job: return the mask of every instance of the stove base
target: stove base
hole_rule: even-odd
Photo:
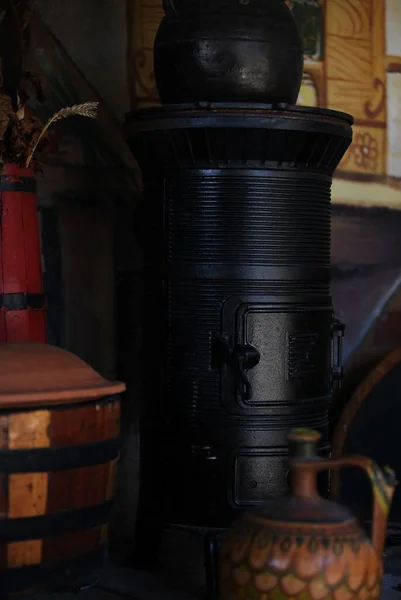
[[[206,579],[207,589],[207,597],[213,600],[217,600],[219,596],[219,583],[218,568],[219,554],[224,534],[224,530],[217,531],[213,531],[206,533],[204,540],[204,559]]]
[[[133,551],[126,564],[128,567],[143,571],[155,572],[162,569],[161,558],[163,551],[163,539],[164,533],[168,530],[159,523],[152,522],[150,525],[143,522],[137,525]],[[206,587],[206,596],[208,600],[217,600],[219,591],[218,583],[219,579],[218,574],[218,568],[219,554],[223,537],[225,533],[226,529],[210,529],[195,527],[188,527],[173,525],[169,525],[167,529],[197,534],[203,538],[203,564]]]

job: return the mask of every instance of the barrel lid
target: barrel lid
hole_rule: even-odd
[[[89,400],[122,393],[125,389],[125,384],[118,382],[113,383],[106,380],[87,364],[72,353],[62,349],[48,344],[32,343],[0,343],[0,409],[19,408],[48,405],[59,405]]]

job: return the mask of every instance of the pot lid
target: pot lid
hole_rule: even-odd
[[[122,393],[126,388],[125,384],[118,382],[113,383],[106,380],[87,364],[72,353],[48,344],[32,343],[0,343],[0,409],[19,408],[48,405],[57,405],[94,399]]]

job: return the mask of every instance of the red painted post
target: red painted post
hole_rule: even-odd
[[[0,342],[47,342],[46,315],[41,259],[39,221],[37,209],[36,182],[32,168],[23,168],[16,164],[5,164],[1,178],[0,187],[1,216],[0,227]]]

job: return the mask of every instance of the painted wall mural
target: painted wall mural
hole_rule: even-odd
[[[304,73],[304,81],[299,100],[301,104],[311,102],[310,87],[315,87],[316,105],[323,106],[352,113],[355,117],[354,142],[341,163],[333,189],[333,199],[334,203],[370,206],[401,207],[401,66],[401,44],[399,32],[401,27],[401,3],[397,0],[324,0],[319,3],[315,0],[290,0],[293,12],[301,27],[306,51]]]
[[[368,334],[377,321],[385,316],[389,306],[401,306],[401,302],[393,302],[394,295],[400,294],[401,274],[401,38],[401,0],[287,0],[301,31],[304,41],[305,61],[303,82],[298,101],[302,105],[325,107],[351,113],[355,117],[354,140],[340,165],[333,184],[333,246],[332,250],[334,303],[337,315],[346,324],[345,357],[350,365],[363,362],[365,354],[373,350],[364,348],[364,341],[373,339]],[[163,13],[160,0],[133,0],[130,4],[129,30],[131,74],[131,96],[134,109],[158,104],[153,72],[153,40]],[[391,331],[391,344],[401,344],[401,318],[388,320],[397,324],[399,336]],[[384,327],[381,339],[387,334]]]

